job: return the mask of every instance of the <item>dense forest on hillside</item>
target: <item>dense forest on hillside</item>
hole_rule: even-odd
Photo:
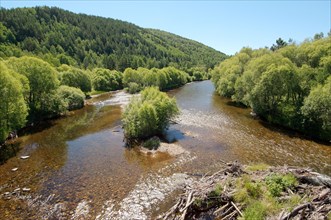
[[[74,13],[54,7],[36,7],[34,8],[25,8],[7,9],[1,8],[0,13],[0,33],[0,57],[4,58],[14,56],[18,57],[24,55],[35,55],[55,66],[59,66],[65,64],[82,68],[92,69],[98,67],[123,71],[128,67],[135,69],[139,67],[152,68],[162,68],[168,66],[173,66],[180,69],[188,71],[190,68],[198,66],[207,70],[227,57],[226,55],[202,44],[195,41],[180,37],[176,35],[161,31],[142,28],[130,23],[112,19]]]
[[[212,79],[215,85],[217,91],[220,95],[231,98],[235,101],[250,107],[256,113],[267,121],[300,131],[310,136],[329,141],[331,140],[331,39],[331,35],[324,38],[321,34],[317,34],[314,39],[306,41],[299,45],[292,43],[288,44],[280,39],[277,40],[277,44],[272,46],[271,50],[265,48],[256,50],[249,48],[244,48],[234,56],[221,63],[213,70]]]

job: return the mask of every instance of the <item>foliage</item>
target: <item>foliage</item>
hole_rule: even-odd
[[[111,71],[108,69],[101,68],[98,68],[94,69],[93,85],[94,89],[100,91],[112,91],[116,90],[121,89],[123,88],[122,83],[122,74],[119,72],[115,70]]]
[[[331,73],[331,48],[330,43],[331,37],[323,38],[319,37],[315,40],[307,41],[299,45],[292,44],[288,45],[284,44],[277,40],[279,44],[274,51],[263,49],[253,50],[249,48],[243,48],[240,52],[216,66],[212,72],[212,80],[218,93],[223,96],[231,98],[235,101],[250,107],[262,118],[272,123],[278,124],[293,129],[298,130],[313,137],[328,141],[331,139],[330,114],[328,110],[329,108],[330,98],[325,94],[330,94],[329,85],[327,80]]]
[[[56,97],[55,92],[59,85],[59,82],[57,78],[56,70],[47,63],[37,58],[29,57],[24,56],[20,58],[12,58],[8,59],[6,63],[8,67],[21,74],[27,78],[29,83],[28,90],[24,92],[27,103],[29,107],[29,115],[31,122],[38,118],[41,118],[46,116],[53,115],[52,107],[57,108],[55,103],[57,103],[51,99]]]
[[[71,87],[63,85],[58,88],[57,92],[61,98],[66,104],[67,106],[67,110],[72,110],[81,108],[84,106],[85,94],[78,88]]]
[[[66,69],[62,74],[60,70],[60,75],[61,83],[62,85],[66,85],[72,87],[78,88],[82,91],[86,93],[91,91],[92,87],[92,82],[90,77],[85,71],[72,67],[67,66],[67,68],[61,67],[64,69]]]
[[[141,92],[141,88],[140,85],[134,82],[129,82],[128,85],[127,90],[130,94],[134,94],[139,92],[140,90]]]
[[[127,88],[130,93],[135,93],[146,87],[154,86],[158,87],[161,91],[179,87],[187,83],[191,79],[189,75],[185,72],[180,70],[173,67],[167,67],[160,69],[155,68],[151,69],[141,68],[141,67],[136,70],[129,68],[126,69],[123,74],[123,85]]]
[[[304,115],[307,119],[306,125],[308,124],[307,128],[311,132],[317,134],[326,139],[329,138],[331,131],[331,95],[330,97],[331,91],[331,76],[329,76],[325,85],[319,85],[310,92],[309,96],[305,98],[304,103],[301,109]]]
[[[282,38],[278,38],[276,41],[276,46],[274,43],[270,49],[273,51],[274,51],[281,48],[286,46],[287,44]]]
[[[273,197],[277,197],[281,195],[281,192],[285,190],[286,189],[293,189],[298,183],[296,178],[291,174],[280,175],[278,174],[274,174],[267,177],[266,178],[266,183],[269,191]]]
[[[63,64],[74,65],[81,68],[93,69],[97,67],[123,71],[130,66],[135,69],[139,67],[152,68],[162,68],[166,66],[172,66],[183,69],[188,69],[195,66],[204,66],[208,69],[213,67],[217,63],[226,58],[226,55],[195,41],[184,38],[162,31],[142,28],[130,23],[112,19],[73,13],[56,7],[35,7],[33,8],[22,8],[10,9],[0,8],[0,15],[1,19],[0,26],[0,44],[5,43],[3,50],[7,52],[0,54],[3,57],[13,56],[12,52],[12,48],[21,52],[27,55],[31,52],[46,61],[56,66]]]
[[[154,136],[143,143],[143,147],[144,147],[150,150],[154,150],[158,148],[159,147],[161,142],[160,139],[161,138],[159,138],[155,136]]]
[[[160,92],[157,88],[153,87],[148,87],[143,90],[140,97],[134,97],[126,108],[123,114],[123,125],[126,139],[129,141],[132,140],[138,140],[145,139],[152,136],[157,135],[162,133],[165,128],[167,128],[170,119],[174,117],[178,112],[178,110],[175,99],[170,98],[164,93]]]
[[[28,113],[28,109],[25,103],[23,96],[23,90],[21,82],[20,82],[18,74],[8,69],[4,63],[0,61],[0,67],[1,71],[0,76],[0,98],[1,102],[0,109],[0,143],[2,143],[8,136],[10,132],[20,128],[25,125],[26,119]]]

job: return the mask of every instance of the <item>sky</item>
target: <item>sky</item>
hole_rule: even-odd
[[[325,36],[331,30],[331,0],[317,1],[319,0],[311,1],[306,0],[300,1],[277,1],[273,0],[265,1],[225,1],[221,0],[207,1],[177,1],[173,0],[169,1],[136,1],[90,0],[73,1],[69,0],[63,1],[59,0],[53,1],[48,0],[40,1],[16,0],[0,0],[1,7],[7,8],[41,6],[56,6],[77,13],[81,13],[117,19],[133,23],[141,27],[158,29],[170,32],[200,42],[226,54],[231,55],[237,52],[243,47],[259,48],[267,46],[269,47],[280,37],[287,41],[291,38],[298,44],[308,38],[311,38],[317,33],[323,32]]]

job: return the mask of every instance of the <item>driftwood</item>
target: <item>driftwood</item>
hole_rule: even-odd
[[[234,181],[245,172],[242,167],[238,162],[230,163],[226,163],[222,161],[224,164],[224,168],[212,174],[208,174],[191,175],[199,178],[189,186],[186,186],[184,193],[180,195],[176,203],[165,213],[157,219],[165,219],[182,220],[191,219],[221,219],[228,220],[237,219],[240,217],[244,217],[243,212],[246,204],[240,204],[236,202],[233,197],[235,190],[233,184],[231,186],[224,184],[229,180]],[[287,189],[282,197],[279,198],[279,201],[286,201],[290,199],[292,195],[298,194],[302,197],[297,206],[291,211],[287,209],[280,210],[281,213],[272,218],[281,220],[296,219],[325,219],[331,211],[331,178],[325,175],[314,172],[308,169],[297,168],[293,167],[274,167],[259,175],[264,176],[269,175],[274,172],[285,173],[292,173],[297,179],[300,184],[293,189]],[[216,193],[215,190],[218,184],[222,184],[222,191]],[[308,200],[309,197],[313,199]]]
[[[235,204],[232,197],[233,192],[228,191],[221,194],[222,195],[210,196],[209,194],[214,188],[217,181],[225,177],[230,175],[234,176],[238,176],[243,173],[242,166],[237,162],[230,164],[226,164],[225,168],[211,175],[198,175],[203,177],[192,186],[186,188],[186,192],[179,198],[175,205],[171,207],[168,211],[157,219],[172,219],[179,220],[192,219],[196,219],[200,213],[204,213],[209,212],[211,216],[215,217],[219,217],[223,219],[232,219],[237,216],[242,216],[242,213],[239,208],[239,205]],[[196,198],[202,201],[207,198],[212,205],[208,206],[199,207],[195,204]]]
[[[289,168],[289,170],[301,183],[305,183],[318,186],[322,186],[324,185],[329,187],[330,189],[331,187],[331,177],[324,175],[319,173],[313,172],[307,169],[297,169]]]
[[[293,211],[289,213],[289,214],[282,218],[282,220],[287,220],[295,216],[299,213],[299,211],[306,209],[306,208],[311,209],[312,209],[312,207],[311,203],[308,203],[300,205],[293,209]]]

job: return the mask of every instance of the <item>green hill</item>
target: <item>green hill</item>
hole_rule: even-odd
[[[97,67],[101,67],[123,71],[127,67],[135,68],[140,67],[153,68],[151,67],[161,68],[168,66],[173,66],[185,70],[198,66],[208,69],[226,58],[226,55],[202,44],[173,34],[162,31],[150,29],[145,29],[130,23],[118,20],[82,14],[77,14],[55,7],[36,7],[32,8],[25,8],[7,9],[1,8],[0,13],[0,57],[21,56],[25,54],[38,56],[55,66],[66,64],[91,69]]]

